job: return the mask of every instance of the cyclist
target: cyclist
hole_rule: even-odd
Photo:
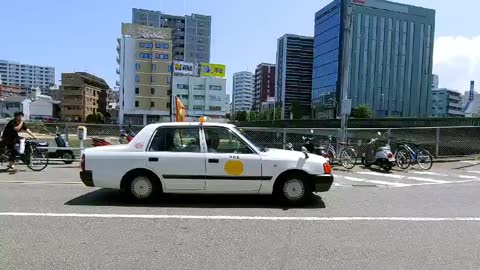
[[[14,119],[8,122],[3,131],[0,144],[2,151],[6,147],[9,151],[10,155],[9,156],[9,163],[8,168],[12,169],[14,168],[17,152],[15,148],[15,144],[19,141],[20,138],[18,134],[19,132],[24,131],[28,133],[32,138],[36,138],[33,134],[28,128],[23,118],[24,114],[21,112],[16,112],[14,115]]]

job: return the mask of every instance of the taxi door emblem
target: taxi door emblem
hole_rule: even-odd
[[[238,176],[242,175],[244,170],[244,163],[238,160],[231,160],[225,163],[224,169],[227,174],[233,176]]]

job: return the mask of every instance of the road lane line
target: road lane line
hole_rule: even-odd
[[[417,174],[422,175],[427,175],[440,176],[445,177],[449,175],[445,174],[442,174],[433,172],[425,171],[409,171],[409,173]]]
[[[347,180],[357,182],[363,182],[375,184],[382,185],[397,187],[406,187],[411,185],[406,184],[398,183],[383,181],[372,180],[364,179],[353,177],[343,177]]]
[[[480,174],[480,171],[468,171],[468,173]]]
[[[474,164],[477,165],[475,164],[480,164],[478,161],[460,161],[463,163]]]
[[[404,179],[405,177],[406,176],[391,174],[386,174],[375,172],[358,172],[358,174],[365,175],[377,176],[384,177],[392,178],[397,179]]]
[[[431,183],[444,184],[455,183],[453,182],[445,181],[441,180],[437,180],[433,179],[418,177],[409,177],[406,179],[411,180],[413,180],[427,182]]]
[[[0,212],[0,216],[9,217],[43,217],[76,218],[107,218],[130,219],[172,219],[195,220],[248,220],[271,221],[402,221],[425,222],[454,221],[467,221],[480,222],[480,217],[397,217],[291,217],[257,216],[204,216],[182,215],[150,215],[128,214],[92,214],[70,213],[38,213],[16,212]]]
[[[69,182],[51,181],[33,181],[7,180],[0,180],[0,184],[24,184],[39,185],[43,184],[56,185],[54,184],[63,185],[79,185],[83,183],[78,181],[74,182]]]
[[[462,175],[457,176],[460,178],[467,179],[476,179],[474,180],[479,179],[478,177],[474,176]]]

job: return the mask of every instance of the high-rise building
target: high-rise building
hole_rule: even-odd
[[[232,90],[233,98],[233,112],[236,113],[243,111],[248,111],[252,110],[253,103],[254,87],[254,77],[253,73],[247,71],[238,72],[233,74],[233,86]]]
[[[119,53],[117,60],[120,66],[118,72],[120,76],[119,89],[120,94],[119,109],[119,124],[147,124],[170,120],[171,102],[172,58],[172,51],[171,28],[162,28],[124,23],[122,26],[122,37],[118,40],[119,44],[117,49]]]
[[[66,120],[78,122],[85,122],[88,115],[98,113],[98,107],[99,93],[103,90],[109,89],[109,87],[105,80],[85,72],[76,72],[74,73],[62,73],[62,83],[60,89],[60,93],[62,101],[61,104],[61,109],[62,117]]]
[[[22,91],[25,93],[29,92],[32,88],[48,88],[54,86],[55,82],[55,69],[51,67],[23,64],[16,62],[4,60],[0,60],[0,80],[6,85],[13,86],[17,86],[21,87]]]
[[[257,111],[261,110],[261,106],[263,102],[267,102],[268,99],[275,96],[275,64],[262,63],[257,66],[255,73],[255,92],[253,106],[253,110]]]
[[[281,104],[282,110],[282,119],[290,119],[292,108],[295,104],[299,106],[302,111],[302,115],[297,117],[310,115],[310,111],[312,87],[313,46],[314,41],[313,37],[300,36],[296,35],[287,34],[278,39],[277,52],[275,98]]]
[[[193,14],[184,16],[180,16],[165,14],[159,11],[155,11],[142,9],[133,8],[132,11],[132,23],[137,24],[155,27],[171,29],[171,34],[173,45],[173,59],[178,60],[197,63],[210,63],[211,32],[211,16],[207,16],[198,14]]]
[[[435,74],[433,74],[432,77],[432,89],[436,89],[439,88],[439,76]]]
[[[362,1],[358,0],[335,0],[315,14],[315,37],[312,106],[316,117],[336,117],[341,97],[341,83],[345,75],[342,68],[346,49],[348,45],[345,27],[348,7],[352,2],[352,40],[349,77],[348,96],[352,101],[352,108],[364,104],[369,106],[377,117],[393,116],[404,117],[431,116],[432,67],[433,47],[435,27],[435,10],[381,0]]]

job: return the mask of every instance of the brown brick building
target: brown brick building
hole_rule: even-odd
[[[253,109],[256,111],[260,111],[263,102],[267,102],[268,98],[275,97],[275,71],[276,69],[274,64],[261,63],[257,66],[255,74],[255,92],[254,96]]]
[[[105,80],[85,72],[78,72],[74,73],[62,73],[62,84],[60,88],[61,94],[61,110],[63,119],[78,122],[85,122],[88,115],[98,113],[100,92],[109,89],[109,87]]]

